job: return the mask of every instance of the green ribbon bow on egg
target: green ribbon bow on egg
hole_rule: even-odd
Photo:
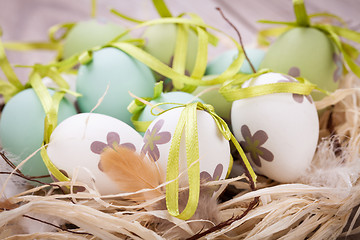
[[[242,88],[243,83],[249,80],[257,77],[263,74],[271,72],[271,70],[267,69],[262,69],[256,73],[247,75],[239,75],[240,77],[236,79],[223,84],[219,91],[224,97],[228,101],[232,102],[236,100],[248,98],[270,94],[275,93],[291,93],[304,95],[308,95],[315,89],[324,93],[329,94],[328,92],[319,88],[314,84],[305,79],[300,77],[296,78],[299,82],[282,82],[266,84]]]
[[[220,132],[225,139],[233,142],[241,157],[245,165],[247,173],[251,183],[252,187],[255,187],[256,179],[256,175],[251,167],[249,162],[245,154],[240,145],[231,132],[225,121],[218,116],[211,105],[210,105],[197,102],[184,105],[185,104],[179,104],[179,106],[164,111],[159,114],[160,115],[172,109],[183,107],[173,135],[169,152],[167,164],[166,183],[166,203],[168,211],[171,215],[181,219],[186,220],[192,217],[196,210],[198,205],[200,190],[200,174],[199,151],[199,145],[197,123],[197,110],[205,111],[210,114]],[[186,156],[189,187],[189,197],[185,208],[180,214],[178,205],[179,195],[179,153],[181,140],[183,131],[185,131]],[[160,105],[162,104],[158,104],[153,107]]]
[[[145,104],[144,101],[140,101],[139,99],[135,99],[129,104],[128,109],[128,110],[132,115],[131,120],[134,125],[135,129],[139,132],[145,132],[152,121],[138,121],[140,115],[146,106],[146,102]],[[157,98],[162,94],[163,88],[163,82],[159,82],[155,84],[153,97],[149,97],[141,98],[144,100],[149,102],[150,101]]]
[[[296,22],[288,22],[272,21],[264,20],[258,21],[262,23],[286,25],[284,27],[280,27],[267,29],[260,31],[258,35],[258,40],[259,44],[264,45],[269,45],[267,38],[271,37],[275,37],[280,35],[288,31],[297,27],[313,28],[319,30],[325,34],[334,44],[343,55],[343,57],[347,65],[354,74],[360,77],[360,67],[355,61],[359,55],[359,51],[351,45],[341,40],[343,38],[355,42],[360,43],[360,33],[354,31],[347,28],[327,24],[315,23],[311,23],[310,19],[314,17],[322,16],[334,18],[343,23],[343,20],[337,16],[332,14],[314,14],[309,16],[306,11],[305,5],[303,0],[293,0],[294,10],[296,18]]]

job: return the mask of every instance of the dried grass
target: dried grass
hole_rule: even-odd
[[[360,160],[359,156],[360,138],[359,79],[350,74],[343,79],[341,89],[316,104],[318,108],[325,108],[320,119],[321,137],[312,166],[308,171],[296,184],[280,184],[261,177],[256,191],[250,191],[246,183],[240,177],[214,182],[210,185],[218,185],[231,190],[224,193],[230,199],[218,204],[218,217],[222,223],[243,213],[255,197],[259,197],[259,204],[242,218],[233,221],[219,229],[206,235],[203,239],[328,239],[337,239],[338,237],[360,232],[360,227],[356,227],[355,221],[360,213],[356,208],[360,203]],[[8,199],[12,204],[17,204],[15,208],[0,212],[0,239],[170,239],[179,238],[179,231],[184,239],[198,234],[190,225],[195,222],[211,227],[218,224],[205,219],[196,219],[185,221],[172,217],[164,210],[146,210],[151,205],[164,200],[162,197],[140,204],[127,200],[127,193],[110,196],[100,196],[92,187],[74,181],[70,183],[58,183],[62,186],[68,185],[72,186],[81,185],[88,189],[87,193],[72,193],[64,194],[52,187],[43,186],[30,189]],[[58,224],[67,231],[52,227],[48,232],[27,233],[22,222],[23,216],[33,214],[49,219],[57,219]],[[164,230],[160,224],[168,224],[169,228]],[[352,210],[355,217],[351,218]]]

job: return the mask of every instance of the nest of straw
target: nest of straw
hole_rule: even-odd
[[[337,239],[343,237],[349,239],[360,232],[357,220],[360,214],[360,160],[359,156],[360,140],[360,80],[349,73],[342,81],[340,89],[316,104],[319,109],[323,109],[320,121],[320,137],[318,147],[311,167],[305,175],[294,184],[280,184],[260,176],[256,191],[251,191],[243,176],[207,183],[207,185],[219,185],[220,189],[214,197],[219,199],[215,206],[216,223],[206,219],[195,219],[184,221],[170,216],[166,210],[155,210],[150,208],[155,202],[164,201],[160,197],[150,202],[138,203],[130,201],[127,194],[121,194],[109,196],[100,196],[94,188],[75,181],[69,183],[63,182],[57,183],[50,187],[46,185],[32,188],[1,202],[3,209],[0,213],[0,239],[201,239]],[[79,185],[87,188],[88,192],[74,193],[62,193],[57,187],[66,185],[71,186]],[[49,227],[41,232],[27,230],[29,222],[36,222]]]

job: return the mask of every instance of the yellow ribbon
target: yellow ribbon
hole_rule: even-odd
[[[196,210],[198,205],[200,190],[200,173],[199,152],[198,134],[197,125],[197,110],[201,110],[205,111],[211,115],[222,135],[225,139],[233,142],[241,157],[245,164],[248,175],[253,185],[255,185],[256,180],[256,176],[243,150],[231,132],[225,121],[218,116],[211,105],[195,102],[197,103],[181,104],[171,109],[181,107],[185,108],[182,111],[173,135],[169,152],[167,167],[166,181],[169,183],[166,186],[166,203],[168,211],[171,215],[181,219],[186,220],[192,217]],[[189,197],[185,209],[180,213],[178,204],[179,184],[179,153],[181,138],[185,127],[186,160],[188,169]],[[169,103],[162,103],[154,106],[156,106]],[[170,109],[160,113],[161,114],[170,110]]]
[[[303,78],[296,78],[299,82],[284,82],[265,84],[261,85],[242,88],[242,84],[247,81],[251,79],[267,73],[272,70],[266,69],[262,69],[256,73],[247,75],[243,74],[238,74],[239,78],[225,83],[219,90],[226,100],[231,102],[236,100],[248,98],[270,94],[277,93],[292,93],[304,95],[308,95],[315,89],[329,95],[329,92],[319,88],[314,84]]]
[[[293,0],[294,10],[296,18],[296,22],[287,22],[271,21],[263,20],[258,22],[265,23],[286,25],[282,27],[260,31],[258,37],[259,44],[267,45],[269,44],[268,37],[277,36],[281,34],[290,29],[297,27],[310,27],[315,28],[321,31],[328,36],[328,37],[336,46],[342,54],[347,65],[354,74],[360,77],[360,67],[355,61],[359,55],[359,51],[354,47],[347,43],[341,41],[341,37],[354,42],[360,43],[360,33],[354,31],[347,28],[335,26],[329,24],[311,23],[310,18],[313,17],[321,16],[321,15],[334,18],[341,22],[344,22],[341,18],[336,16],[332,14],[317,14],[310,16],[308,16],[303,0]]]
[[[215,36],[207,31],[206,28],[213,28],[205,24],[203,20],[198,15],[191,13],[185,13],[181,14],[177,17],[171,17],[171,14],[166,10],[161,13],[159,9],[163,9],[164,3],[162,0],[158,1],[154,0],[155,7],[158,9],[160,16],[163,18],[144,22],[133,19],[122,14],[113,9],[111,11],[117,15],[130,21],[139,23],[139,24],[118,36],[112,41],[114,43],[125,34],[136,29],[157,24],[173,23],[177,25],[177,36],[172,69],[179,74],[171,74],[171,76],[161,74],[171,79],[172,79],[175,89],[181,90],[187,92],[192,92],[200,84],[191,84],[184,82],[182,76],[184,75],[188,42],[189,31],[195,31],[198,37],[198,47],[195,64],[191,77],[193,79],[201,80],[204,75],[206,69],[208,49],[207,50],[208,43],[216,45],[218,40]],[[185,19],[181,17],[188,15],[191,19]],[[155,68],[153,70],[158,72]],[[142,61],[140,58],[138,60]],[[221,80],[222,82],[226,80]],[[239,48],[241,53],[241,49]]]
[[[60,181],[69,181],[69,178],[59,171],[59,169],[52,163],[47,154],[46,149],[46,144],[48,144],[50,140],[50,136],[57,125],[58,111],[59,106],[60,102],[64,96],[66,92],[60,91],[55,92],[52,97],[41,79],[45,76],[47,76],[51,78],[61,87],[69,89],[69,87],[65,80],[61,76],[55,69],[50,69],[47,67],[36,65],[30,75],[29,79],[29,83],[36,93],[45,112],[44,127],[44,136],[43,147],[40,153],[45,164],[48,169],[53,175],[57,179]]]
[[[139,117],[143,111],[146,106],[146,104],[142,102],[137,99],[134,99],[129,105],[127,109],[132,115],[131,120],[135,128],[138,132],[145,132],[152,121],[138,121]],[[163,82],[158,82],[157,84],[156,82],[154,89],[154,93],[152,97],[147,97],[143,98],[144,100],[149,101],[150,101],[157,98],[161,96],[163,89]]]
[[[12,67],[7,58],[2,40],[1,41],[2,34],[2,30],[0,27],[0,67],[8,81],[2,80],[0,78],[0,94],[3,95],[5,102],[7,102],[13,96],[25,88],[16,75]]]

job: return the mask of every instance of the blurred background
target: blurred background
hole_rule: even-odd
[[[291,0],[169,0],[165,2],[174,16],[184,12],[192,12],[198,14],[208,24],[221,30],[237,39],[235,31],[226,23],[215,8],[220,7],[226,16],[231,20],[241,33],[245,45],[255,46],[256,42],[256,35],[259,29],[268,28],[268,24],[256,23],[261,19],[283,21],[293,21],[294,17]],[[3,42],[14,41],[48,41],[48,29],[53,25],[67,22],[74,22],[91,19],[91,0],[0,0],[0,25],[3,31]],[[139,20],[147,20],[154,19],[159,17],[153,5],[151,0],[97,0],[96,19],[117,23],[125,27],[130,27],[136,25],[111,14],[109,9],[113,8],[124,14]],[[308,13],[329,12],[337,15],[345,20],[351,29],[360,30],[360,0],[319,0],[315,1],[305,0]],[[9,59],[12,64],[20,64],[31,65],[35,63],[47,63],[54,58],[55,53],[47,51],[31,51],[25,52],[7,51]],[[216,48],[212,47],[209,50],[209,61],[225,50],[235,47],[228,39],[220,36],[220,43]],[[22,81],[26,81],[28,69],[16,69]],[[140,34],[135,32],[131,35]]]

